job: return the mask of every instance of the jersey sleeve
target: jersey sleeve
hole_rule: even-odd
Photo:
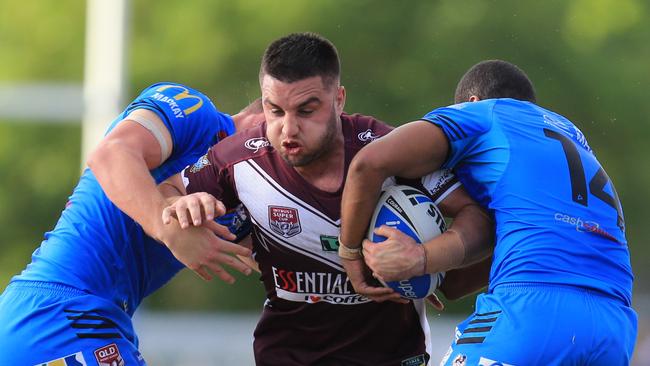
[[[389,185],[400,184],[416,187],[428,195],[436,205],[443,201],[447,196],[462,185],[454,173],[449,169],[441,169],[417,179],[409,179],[402,177],[389,177],[383,184],[382,189]]]
[[[440,169],[421,178],[421,183],[423,187],[431,197],[436,205],[445,199],[448,195],[461,186],[460,182],[450,169]]]
[[[169,131],[173,142],[171,157],[177,157],[199,150],[204,153],[207,148],[222,138],[234,133],[234,125],[230,116],[219,112],[209,98],[200,92],[180,84],[170,83],[158,83],[147,88],[128,106],[125,115],[136,109],[144,109],[151,110],[159,116]]]
[[[221,225],[228,227],[229,231],[237,237],[232,242],[238,243],[251,233],[252,229],[252,221],[246,209],[243,204],[239,204],[236,208],[230,210],[225,214],[215,219]]]
[[[485,101],[463,103],[436,109],[426,114],[422,119],[431,122],[442,129],[448,140],[450,147],[450,151],[447,160],[442,168],[453,168],[461,160],[472,153],[477,141],[492,128],[494,99]]]
[[[184,169],[182,173],[183,182],[188,194],[199,192],[207,192],[223,202],[227,210],[235,209],[240,203],[234,189],[234,181],[232,178],[231,170],[225,162],[218,158],[219,154],[223,154],[220,148],[222,144],[218,144],[209,149],[207,154],[203,156],[194,164]]]
[[[199,192],[207,192],[224,202],[227,208],[227,212],[222,216],[215,218],[216,222],[228,228],[230,232],[236,235],[236,239],[232,242],[239,242],[251,232],[252,224],[250,217],[246,209],[242,204],[235,200],[233,195],[229,195],[230,190],[225,172],[220,170],[216,162],[211,156],[212,148],[207,154],[203,156],[194,164],[186,168],[182,173],[183,182],[188,194]]]

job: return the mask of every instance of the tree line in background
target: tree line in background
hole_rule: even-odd
[[[499,1],[442,1],[380,2],[365,0],[344,3],[324,0],[267,2],[260,0],[242,2],[210,1],[174,2],[131,1],[131,27],[128,54],[130,98],[155,81],[183,82],[207,93],[222,111],[234,113],[259,95],[257,75],[261,56],[267,43],[290,32],[309,31],[319,32],[337,44],[342,61],[342,81],[348,92],[346,111],[370,114],[395,125],[418,118],[436,106],[451,104],[456,82],[471,65],[483,59],[502,58],[523,67],[536,85],[539,103],[572,119],[589,138],[590,144],[615,183],[626,214],[627,232],[639,292],[650,293],[650,270],[642,265],[650,259],[650,250],[643,240],[650,235],[650,226],[644,220],[650,200],[649,127],[650,104],[644,101],[650,81],[650,28],[648,3],[641,0],[585,0],[537,2]],[[39,245],[44,232],[52,228],[79,176],[80,128],[76,125],[25,124],[20,121],[0,121],[0,289],[28,263],[30,253]],[[0,2],[0,83],[47,81],[81,82],[83,74],[83,47],[85,3],[81,0],[48,0],[36,2]],[[206,284],[187,270],[149,301],[150,306],[173,309],[200,309],[257,310],[265,296],[257,278],[241,278],[233,287],[214,281]],[[470,306],[471,298],[459,307]]]

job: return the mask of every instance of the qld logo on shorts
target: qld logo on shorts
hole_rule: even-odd
[[[94,351],[94,354],[99,366],[125,366],[124,360],[122,357],[116,344],[113,343],[106,346],[100,348]]]
[[[269,226],[274,232],[286,238],[292,237],[302,232],[299,217],[297,209],[293,208],[278,206],[269,206],[268,208]]]

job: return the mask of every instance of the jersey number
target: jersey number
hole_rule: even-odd
[[[584,206],[588,206],[588,194],[585,174],[580,155],[578,149],[573,141],[564,135],[552,130],[544,128],[545,136],[557,140],[561,143],[568,165],[572,191],[572,197],[573,201]],[[611,183],[610,179],[602,167],[599,166],[597,173],[593,176],[589,182],[589,190],[593,195],[613,208],[617,211],[617,226],[624,231],[624,222],[620,202],[613,184],[611,184],[613,196],[603,190],[607,183]]]

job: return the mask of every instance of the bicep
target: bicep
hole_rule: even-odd
[[[444,216],[449,217],[454,217],[460,212],[463,207],[470,205],[478,205],[469,195],[461,185],[445,196],[437,205],[440,210]]]
[[[373,161],[376,166],[390,175],[400,176],[407,178],[418,178],[439,169],[446,159],[449,146],[446,136],[440,128],[429,122],[423,121],[414,121],[399,127],[380,139],[375,141],[362,149],[366,159]]]
[[[147,165],[148,169],[153,169],[159,166],[170,156],[173,145],[171,134],[159,116],[155,113],[151,111],[143,109],[138,109],[133,111],[122,121],[104,138],[103,142],[107,145],[116,145],[129,150],[142,157]]]

